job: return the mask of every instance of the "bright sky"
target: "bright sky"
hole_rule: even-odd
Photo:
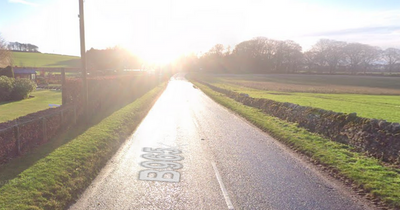
[[[307,50],[321,38],[326,38],[350,42],[358,42],[380,47],[384,49],[391,47],[400,48],[400,0],[239,0],[100,0],[85,0],[86,49],[94,48],[101,49],[118,45],[126,48],[150,61],[164,62],[177,57],[183,53],[196,53],[205,52],[218,43],[233,47],[240,42],[259,36],[282,40],[291,39],[302,45],[303,49]],[[0,32],[4,39],[10,42],[16,41],[38,45],[41,52],[74,55],[80,55],[79,28],[79,7],[78,0],[0,0]]]

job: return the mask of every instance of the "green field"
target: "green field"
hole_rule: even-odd
[[[68,68],[76,68],[80,66],[80,57],[76,56],[61,55],[55,54],[38,53],[20,52],[12,52],[13,64],[13,66],[28,67],[51,67],[60,68],[64,67]]]
[[[222,88],[231,90],[240,93],[246,93],[255,98],[265,98],[277,101],[294,103],[304,106],[308,106],[345,113],[357,113],[358,116],[369,118],[381,119],[393,122],[400,122],[400,96],[395,94],[400,91],[400,77],[365,77],[343,76],[321,76],[289,75],[197,75],[200,79]]]
[[[12,120],[25,115],[49,108],[49,104],[61,104],[62,100],[60,91],[46,90],[38,90],[31,93],[31,95],[35,97],[19,101],[11,102],[0,103],[0,123],[5,121]]]

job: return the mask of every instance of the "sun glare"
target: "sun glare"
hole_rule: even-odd
[[[128,47],[128,48],[132,53],[137,55],[138,56],[144,61],[147,63],[155,64],[157,65],[161,65],[166,64],[171,62],[180,56],[181,52],[165,44],[158,43],[157,45],[152,45],[150,44],[146,46],[142,46],[139,48],[136,46]]]
[[[156,64],[166,64],[170,62],[179,56],[177,55],[175,56],[174,54],[167,52],[156,52],[152,51],[154,52],[147,52],[144,56],[143,54],[143,59],[148,62]],[[140,54],[139,56],[141,56]]]

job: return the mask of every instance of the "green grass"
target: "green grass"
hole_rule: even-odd
[[[12,120],[25,115],[49,108],[49,104],[61,104],[62,100],[60,91],[44,90],[38,90],[31,93],[30,95],[34,96],[34,98],[30,98],[18,101],[10,102],[6,102],[0,103],[0,123],[5,121]]]
[[[19,174],[17,178],[8,181],[5,185],[0,188],[0,209],[16,209],[20,210],[29,209],[64,209],[77,198],[78,194],[84,190],[96,176],[109,158],[113,155],[120,145],[132,132],[139,124],[141,120],[147,113],[153,104],[164,89],[166,85],[160,85],[132,103],[114,113],[72,140],[68,143],[58,148],[44,158],[39,160],[35,164]]]
[[[383,166],[377,159],[367,157],[359,153],[353,152],[350,146],[331,141],[308,131],[302,128],[297,127],[296,124],[287,122],[271,116],[264,114],[261,110],[246,106],[220,93],[214,91],[204,85],[194,82],[200,89],[214,100],[224,106],[234,111],[248,120],[258,127],[267,132],[279,140],[290,146],[294,149],[301,152],[334,171],[341,176],[351,180],[356,187],[362,189],[371,198],[376,198],[382,201],[387,205],[396,208],[400,208],[400,170],[395,168],[387,167]]]
[[[350,94],[333,94],[311,93],[286,92],[268,91],[260,90],[227,84],[218,84],[216,85],[222,88],[227,89],[240,93],[247,93],[250,97],[257,98],[265,98],[281,102],[287,102],[297,104],[304,106],[308,106],[345,113],[351,113],[355,112],[359,116],[367,118],[383,119],[392,122],[400,122],[400,114],[393,114],[396,113],[400,113],[400,96],[376,95]]]
[[[395,114],[400,112],[400,96],[396,95],[387,95],[336,93],[323,93],[307,92],[311,90],[327,88],[322,85],[325,81],[325,85],[348,85],[352,82],[347,78],[352,78],[356,86],[369,85],[369,87],[342,86],[328,86],[331,88],[337,88],[337,92],[343,91],[350,92],[356,88],[359,91],[366,90],[366,92],[386,91],[392,93],[399,90],[382,88],[400,88],[400,77],[393,78],[389,77],[379,77],[373,82],[374,78],[370,77],[339,76],[313,75],[236,75],[195,75],[200,79],[216,86],[240,93],[247,93],[250,97],[257,98],[265,98],[281,102],[286,102],[328,110],[344,113],[357,113],[358,116],[368,118],[382,119],[391,122],[400,122],[400,114]],[[273,81],[278,83],[258,83],[260,81]],[[293,82],[301,85],[291,86]],[[382,89],[372,89],[378,87]],[[278,90],[287,90],[285,91],[276,91]],[[329,77],[333,78],[328,81]]]
[[[13,64],[14,66],[27,67],[55,67],[60,68],[65,67],[76,68],[80,67],[80,57],[76,56],[72,56],[55,54],[37,53],[21,52],[12,52]]]

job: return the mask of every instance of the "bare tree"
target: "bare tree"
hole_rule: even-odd
[[[200,62],[200,66],[209,71],[220,71],[243,72],[265,73],[272,72],[293,72],[299,69],[299,65],[302,61],[302,57],[301,46],[293,41],[282,41],[270,39],[263,37],[257,37],[250,40],[244,41],[235,46],[235,47],[232,51],[228,48],[226,48],[222,45],[216,45],[209,51],[199,58]]]
[[[288,73],[292,73],[298,70],[299,69],[299,65],[303,59],[302,48],[299,44],[293,41],[289,40],[285,41],[280,41],[277,48],[276,57],[278,60],[275,62],[281,67],[276,70],[281,71]]]
[[[247,40],[249,41],[244,41],[236,45],[232,53],[233,60],[236,64],[236,68],[238,72],[252,71],[256,71],[258,70],[256,64],[255,66],[255,62],[257,58],[258,53],[256,49],[257,41],[253,40]]]
[[[346,59],[348,66],[353,74],[354,74],[363,70],[365,74],[367,70],[379,57],[379,48],[364,44],[356,43],[351,43],[346,45],[344,49],[344,54],[346,55]]]
[[[297,43],[290,41],[281,41],[270,39],[263,37],[256,37],[254,39],[242,42],[236,46],[232,53],[235,58],[235,62],[237,63],[240,68],[240,71],[250,71],[260,73],[265,73],[275,71],[291,71],[294,69],[289,65],[293,64],[294,59],[295,55],[298,51],[301,55],[301,47]]]
[[[381,53],[381,49],[378,47],[376,47],[368,45],[364,45],[363,54],[362,65],[364,72],[365,75],[367,71],[368,71],[379,58]]]
[[[346,56],[346,61],[347,65],[352,73],[353,74],[355,74],[360,71],[362,67],[363,57],[363,51],[364,45],[359,43],[350,43],[349,45],[348,43],[344,49],[344,53]]]
[[[387,69],[391,75],[396,65],[400,64],[400,49],[393,48],[389,48],[384,51],[383,50],[382,56],[385,61],[386,61],[386,65]]]
[[[226,59],[227,59],[225,47],[221,44],[217,44],[213,47],[201,57],[200,61],[201,65],[206,71],[219,72],[224,72],[226,69]]]
[[[336,72],[338,67],[343,61],[345,59],[343,55],[345,45],[347,44],[344,42],[333,40],[325,39],[321,39],[314,45],[310,51],[313,56],[314,61],[315,65],[319,67],[321,71],[328,70],[330,74],[332,74]]]
[[[312,72],[313,70],[317,69],[317,65],[315,59],[316,61],[316,53],[312,51],[307,51],[303,53],[303,64],[305,68],[308,72]]]
[[[221,44],[216,44],[215,46],[210,49],[207,53],[207,54],[219,57],[222,57],[224,53],[225,49],[223,45]]]
[[[3,67],[11,65],[11,54],[7,47],[5,40],[0,36],[0,67]]]

